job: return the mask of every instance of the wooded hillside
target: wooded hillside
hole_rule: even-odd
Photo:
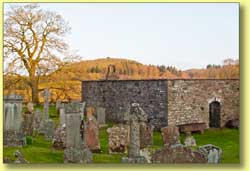
[[[59,98],[68,100],[73,99],[80,99],[81,91],[81,80],[94,80],[105,79],[106,77],[108,65],[114,65],[116,69],[115,74],[118,75],[118,79],[175,79],[179,78],[184,79],[235,79],[239,78],[239,66],[238,61],[231,61],[225,60],[223,65],[215,65],[209,64],[203,69],[191,69],[186,71],[182,71],[173,66],[167,66],[163,65],[159,66],[151,65],[145,65],[136,61],[126,59],[114,58],[107,57],[94,60],[86,60],[66,65],[54,72],[48,75],[41,77],[39,83],[39,89],[40,91],[46,88],[50,88],[52,91],[52,100],[54,101]],[[30,97],[26,95],[31,93],[25,81],[25,76],[21,77],[12,75],[4,75],[4,93],[9,93],[14,91],[25,96],[25,100],[29,101]],[[42,101],[41,95],[39,100]]]

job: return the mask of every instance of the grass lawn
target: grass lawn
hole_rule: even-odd
[[[209,130],[207,129],[203,135],[197,134],[193,134],[196,140],[198,146],[210,143],[215,145],[221,147],[223,151],[222,158],[222,163],[239,163],[239,131],[236,129],[213,129]],[[4,147],[3,152],[4,157],[9,157],[13,159],[13,154],[16,149],[20,150],[24,156],[26,160],[30,161],[32,163],[63,163],[63,150],[54,150],[51,146],[51,142],[44,140],[43,136],[39,135],[33,138],[33,142],[31,145],[27,145],[22,148],[12,147]],[[100,133],[101,153],[93,153],[93,159],[94,163],[120,163],[122,156],[126,156],[126,154],[108,154],[108,135],[106,131],[107,127],[105,127],[100,129]],[[162,139],[160,132],[154,132],[154,136],[153,138],[154,142],[153,149],[155,150],[161,148],[163,144]],[[184,139],[184,135],[181,135],[181,142],[183,143]]]
[[[224,128],[222,129],[210,129],[205,131],[202,135],[197,133],[193,134],[196,140],[197,146],[208,144],[212,144],[222,148],[222,163],[239,163],[239,153],[240,149],[239,144],[239,129],[230,129]],[[3,157],[9,157],[14,160],[13,152],[18,149],[30,163],[63,163],[63,150],[56,150],[52,148],[52,143],[49,141],[45,141],[42,135],[38,135],[33,138],[33,143],[25,146],[21,148],[15,147],[3,147]],[[122,156],[127,156],[127,154],[108,154],[108,134],[106,131],[108,127],[112,127],[112,123],[108,123],[107,127],[100,128],[99,132],[99,136],[101,147],[101,153],[93,153],[93,163],[120,163]],[[163,145],[162,137],[160,132],[154,132],[153,139],[154,144],[149,149],[154,151],[161,148]],[[50,117],[58,124],[58,114],[53,105],[50,109]],[[181,134],[181,143],[184,143],[184,136],[185,135]],[[38,106],[38,109],[42,110],[42,107]]]

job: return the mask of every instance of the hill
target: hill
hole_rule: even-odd
[[[179,70],[173,66],[168,66],[162,65],[158,66],[154,65],[145,65],[139,62],[132,60],[117,58],[112,58],[108,57],[94,60],[85,60],[78,62],[69,64],[64,66],[52,73],[48,75],[41,77],[39,81],[39,87],[40,91],[46,88],[50,88],[53,92],[52,96],[52,100],[54,101],[59,98],[68,100],[73,99],[80,99],[81,85],[81,80],[94,80],[105,79],[107,73],[108,65],[114,65],[116,70],[115,71],[116,76],[117,74],[117,79],[175,79],[179,78],[184,79],[222,79],[239,78],[239,64],[229,64],[221,66],[212,65],[208,65],[207,68],[201,69],[192,69],[184,71]],[[9,93],[14,90],[25,97],[26,101],[30,100],[30,94],[29,86],[25,83],[25,79],[28,79],[27,77],[23,77],[24,79],[20,79],[20,77],[12,76],[4,76],[4,92],[5,94]]]

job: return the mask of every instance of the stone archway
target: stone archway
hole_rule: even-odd
[[[221,110],[221,106],[220,102],[216,101],[214,101],[210,103],[209,106],[209,127],[212,128],[220,128],[221,115],[220,114]]]

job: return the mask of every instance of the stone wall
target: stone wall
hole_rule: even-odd
[[[157,129],[169,125],[179,125],[193,123],[206,123],[207,127],[209,126],[209,104],[214,101],[218,101],[220,105],[221,122],[219,126],[223,127],[228,120],[239,118],[240,106],[240,96],[239,85],[240,81],[238,79],[222,80],[207,80],[203,79],[199,80],[185,80],[180,79],[176,80],[113,80],[91,81],[82,81],[82,100],[86,102],[86,106],[101,107],[105,108],[106,117],[107,121],[114,121],[121,122],[123,121],[124,113],[128,111],[129,104],[134,102],[139,103],[142,108],[148,115],[148,117]]]
[[[220,126],[224,127],[227,121],[231,119],[239,118],[240,110],[240,96],[239,85],[240,81],[236,79],[235,80],[231,79],[232,80],[168,80],[168,125],[179,125],[193,123],[200,123],[205,122],[208,128],[209,126],[209,104],[214,101],[220,102],[220,108],[221,119]]]
[[[82,81],[82,100],[85,101],[87,106],[101,107],[105,108],[106,118],[109,121],[115,121],[119,122],[123,121],[124,113],[128,110],[130,103],[134,102],[139,103],[142,108],[148,115],[148,117],[151,121],[156,127],[162,127],[167,125],[167,80],[128,80],[124,81],[120,80],[114,80],[110,81]]]

